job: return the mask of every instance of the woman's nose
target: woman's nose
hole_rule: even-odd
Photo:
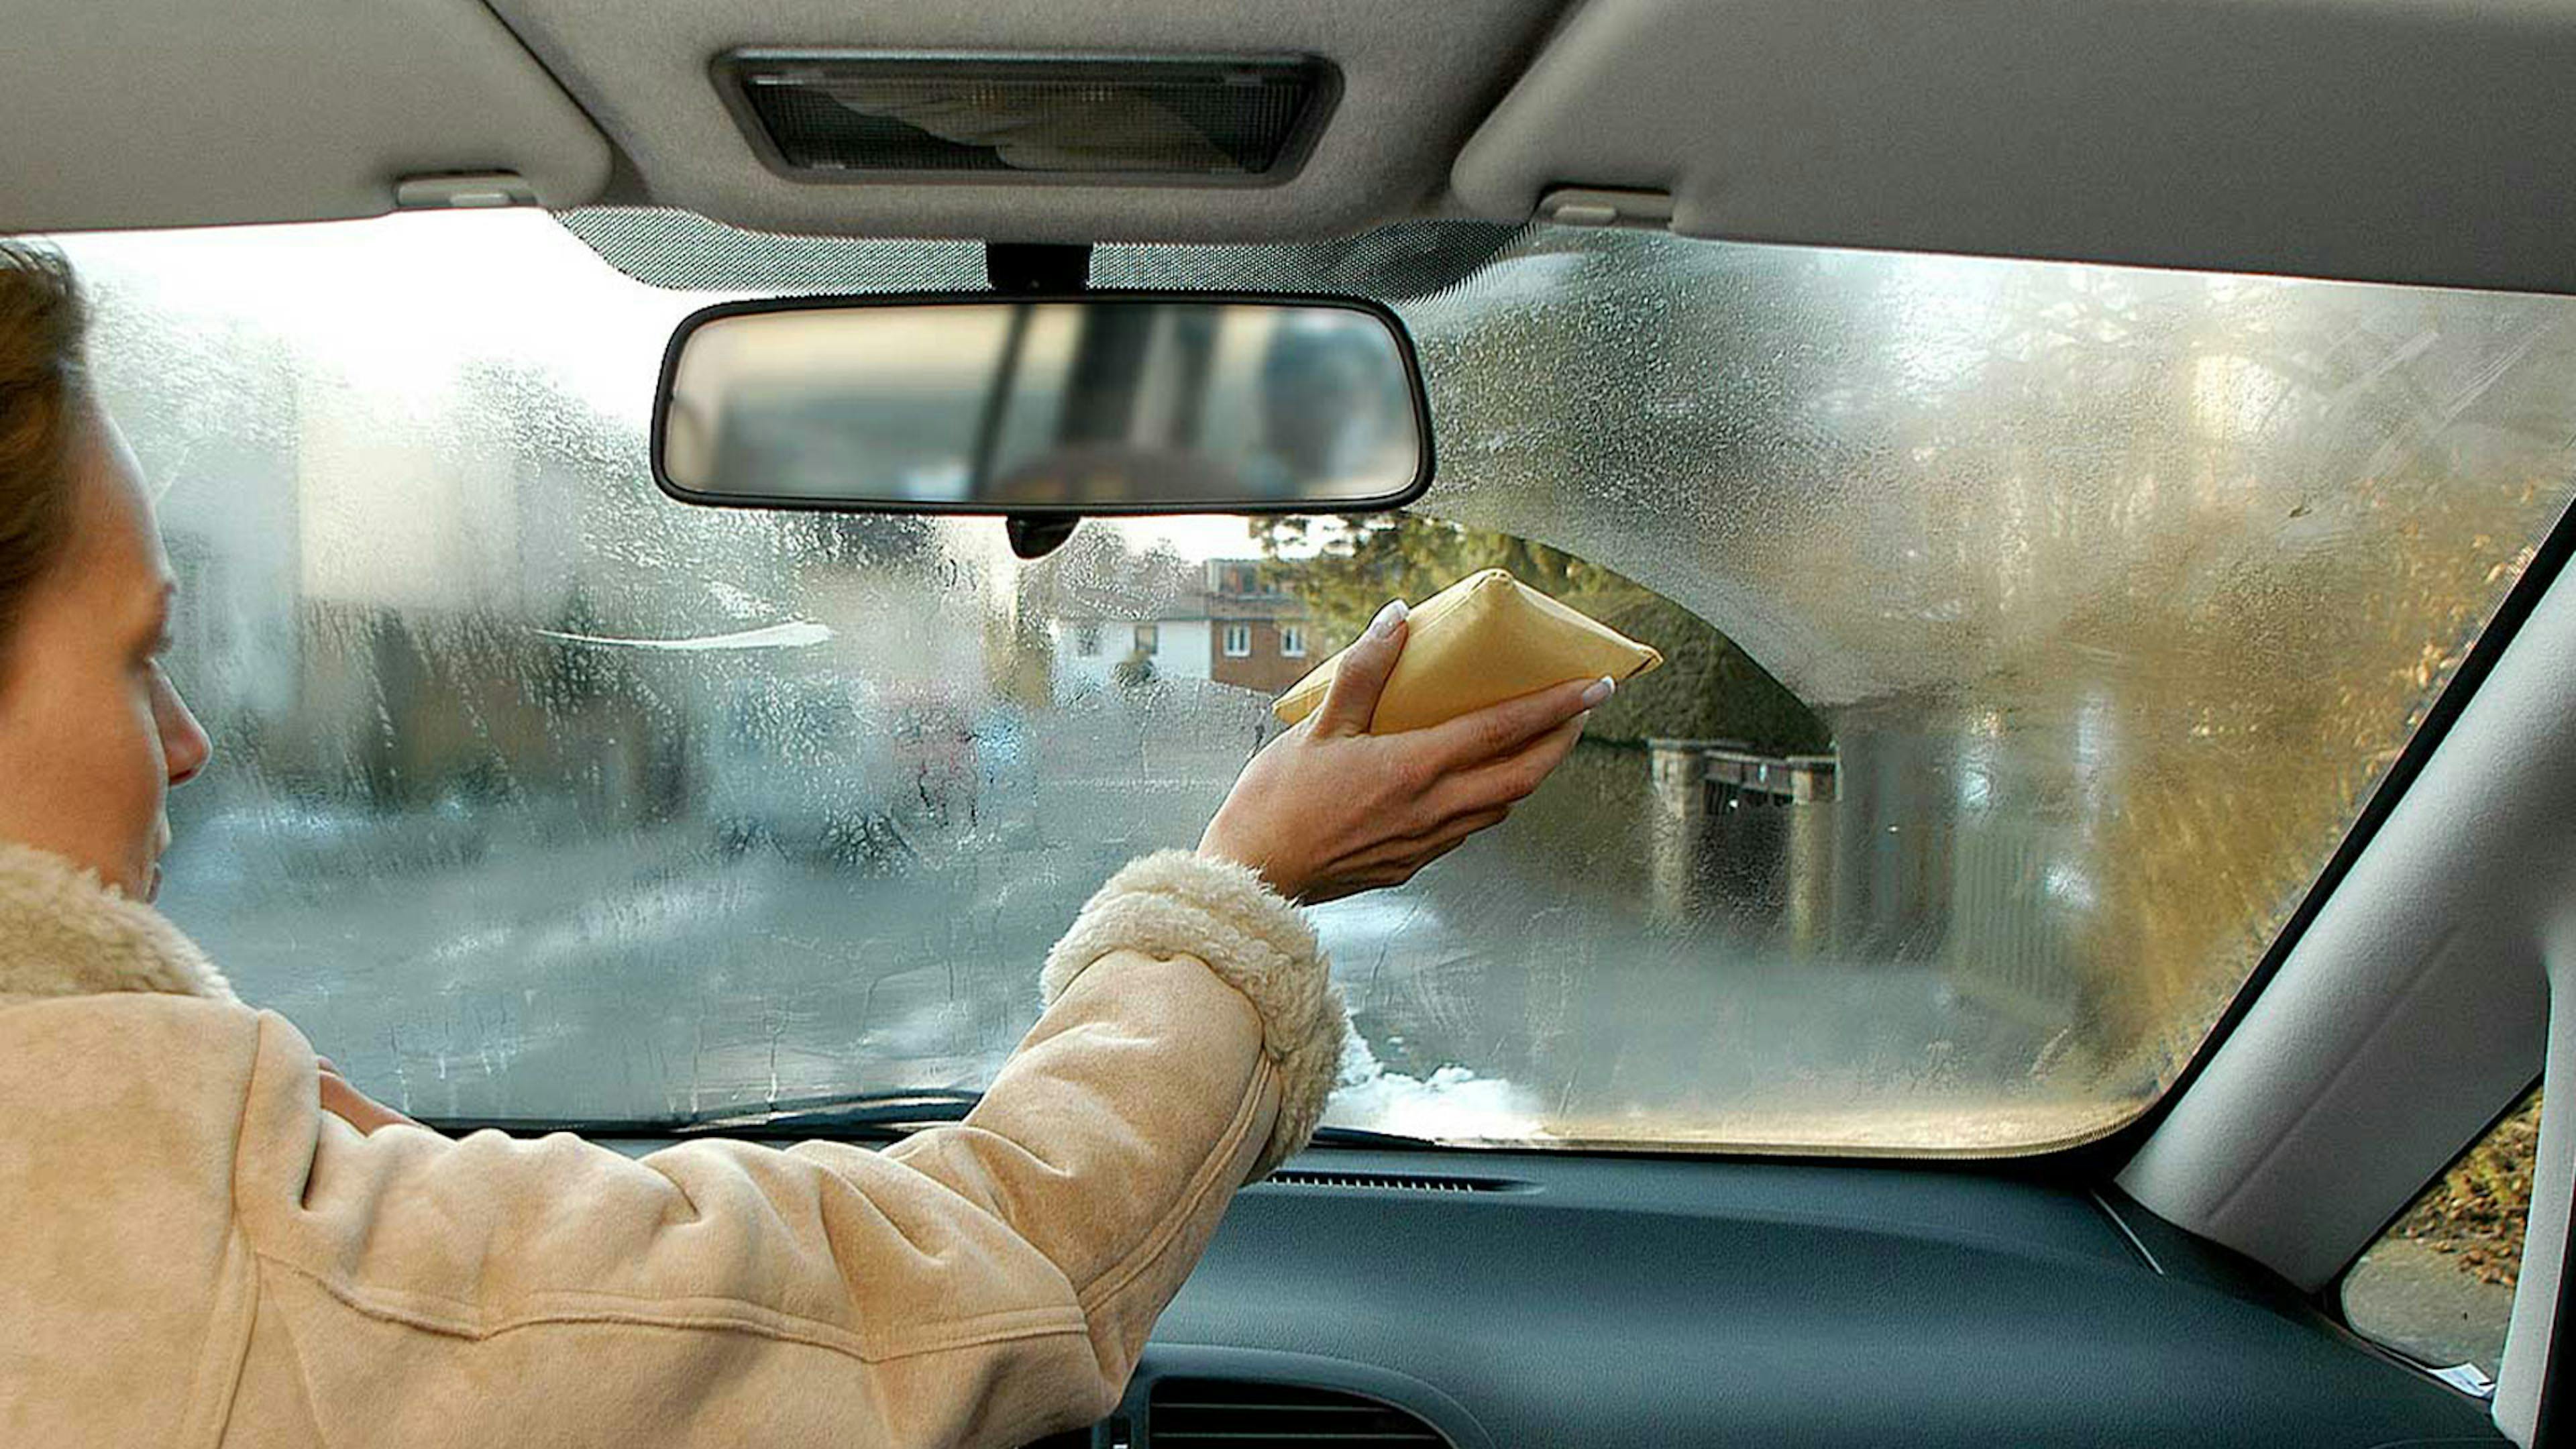
[[[175,689],[164,682],[160,715],[169,784],[174,786],[186,783],[200,773],[211,758],[212,746],[211,739]]]

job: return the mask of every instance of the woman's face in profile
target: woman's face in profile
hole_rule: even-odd
[[[112,423],[93,407],[74,444],[70,463],[73,522],[60,559],[29,591],[12,636],[0,644],[0,835],[65,857],[140,900],[158,891],[158,857],[169,842],[165,791],[195,775],[210,757],[210,742],[163,672],[160,658],[168,645],[173,583],[138,467]]]

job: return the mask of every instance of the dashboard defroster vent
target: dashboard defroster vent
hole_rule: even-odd
[[[1364,1396],[1301,1386],[1208,1379],[1171,1378],[1157,1382],[1152,1389],[1141,1449],[1312,1449],[1332,1445],[1415,1446],[1450,1449],[1451,1441],[1412,1413]]]
[[[1528,1191],[1529,1184],[1501,1178],[1359,1172],[1331,1172],[1289,1169],[1277,1171],[1265,1181],[1273,1185],[1335,1189],[1363,1189],[1445,1193],[1472,1193]]]

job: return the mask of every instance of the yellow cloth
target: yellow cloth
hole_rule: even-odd
[[[1406,647],[1380,698],[1370,732],[1382,734],[1427,727],[1533,690],[1574,679],[1608,677],[1622,681],[1662,663],[1656,651],[1519,582],[1502,569],[1487,569],[1463,578],[1411,610]],[[1347,649],[1320,664],[1273,703],[1274,714],[1292,726],[1320,705]]]

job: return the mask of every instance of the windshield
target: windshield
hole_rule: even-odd
[[[2151,1104],[2197,1050],[2576,488],[2564,460],[2576,426],[2576,309],[2557,299],[1691,242],[1630,232],[1407,227],[1342,248],[1102,248],[1099,281],[1374,292],[1415,330],[1430,390],[1440,479],[1414,510],[1365,520],[1200,518],[1088,522],[1050,559],[1019,563],[994,520],[769,514],[676,506],[650,483],[644,429],[665,337],[693,307],[824,267],[838,291],[974,283],[975,251],[950,245],[745,240],[753,265],[714,268],[654,214],[478,214],[65,240],[99,299],[94,368],[152,483],[185,599],[173,671],[219,744],[207,776],[176,794],[165,905],[256,1003],[282,1010],[366,1089],[411,1114],[461,1121],[670,1121],[862,1094],[978,1089],[1036,1017],[1035,967],[1089,893],[1128,856],[1192,842],[1248,753],[1275,730],[1265,705],[1389,598],[1495,564],[1658,647],[1670,663],[1603,707],[1574,759],[1509,821],[1400,888],[1315,910],[1362,1038],[1327,1122],[1454,1141],[1961,1154],[2033,1151],[2099,1136]],[[695,291],[637,280],[636,218]]]

